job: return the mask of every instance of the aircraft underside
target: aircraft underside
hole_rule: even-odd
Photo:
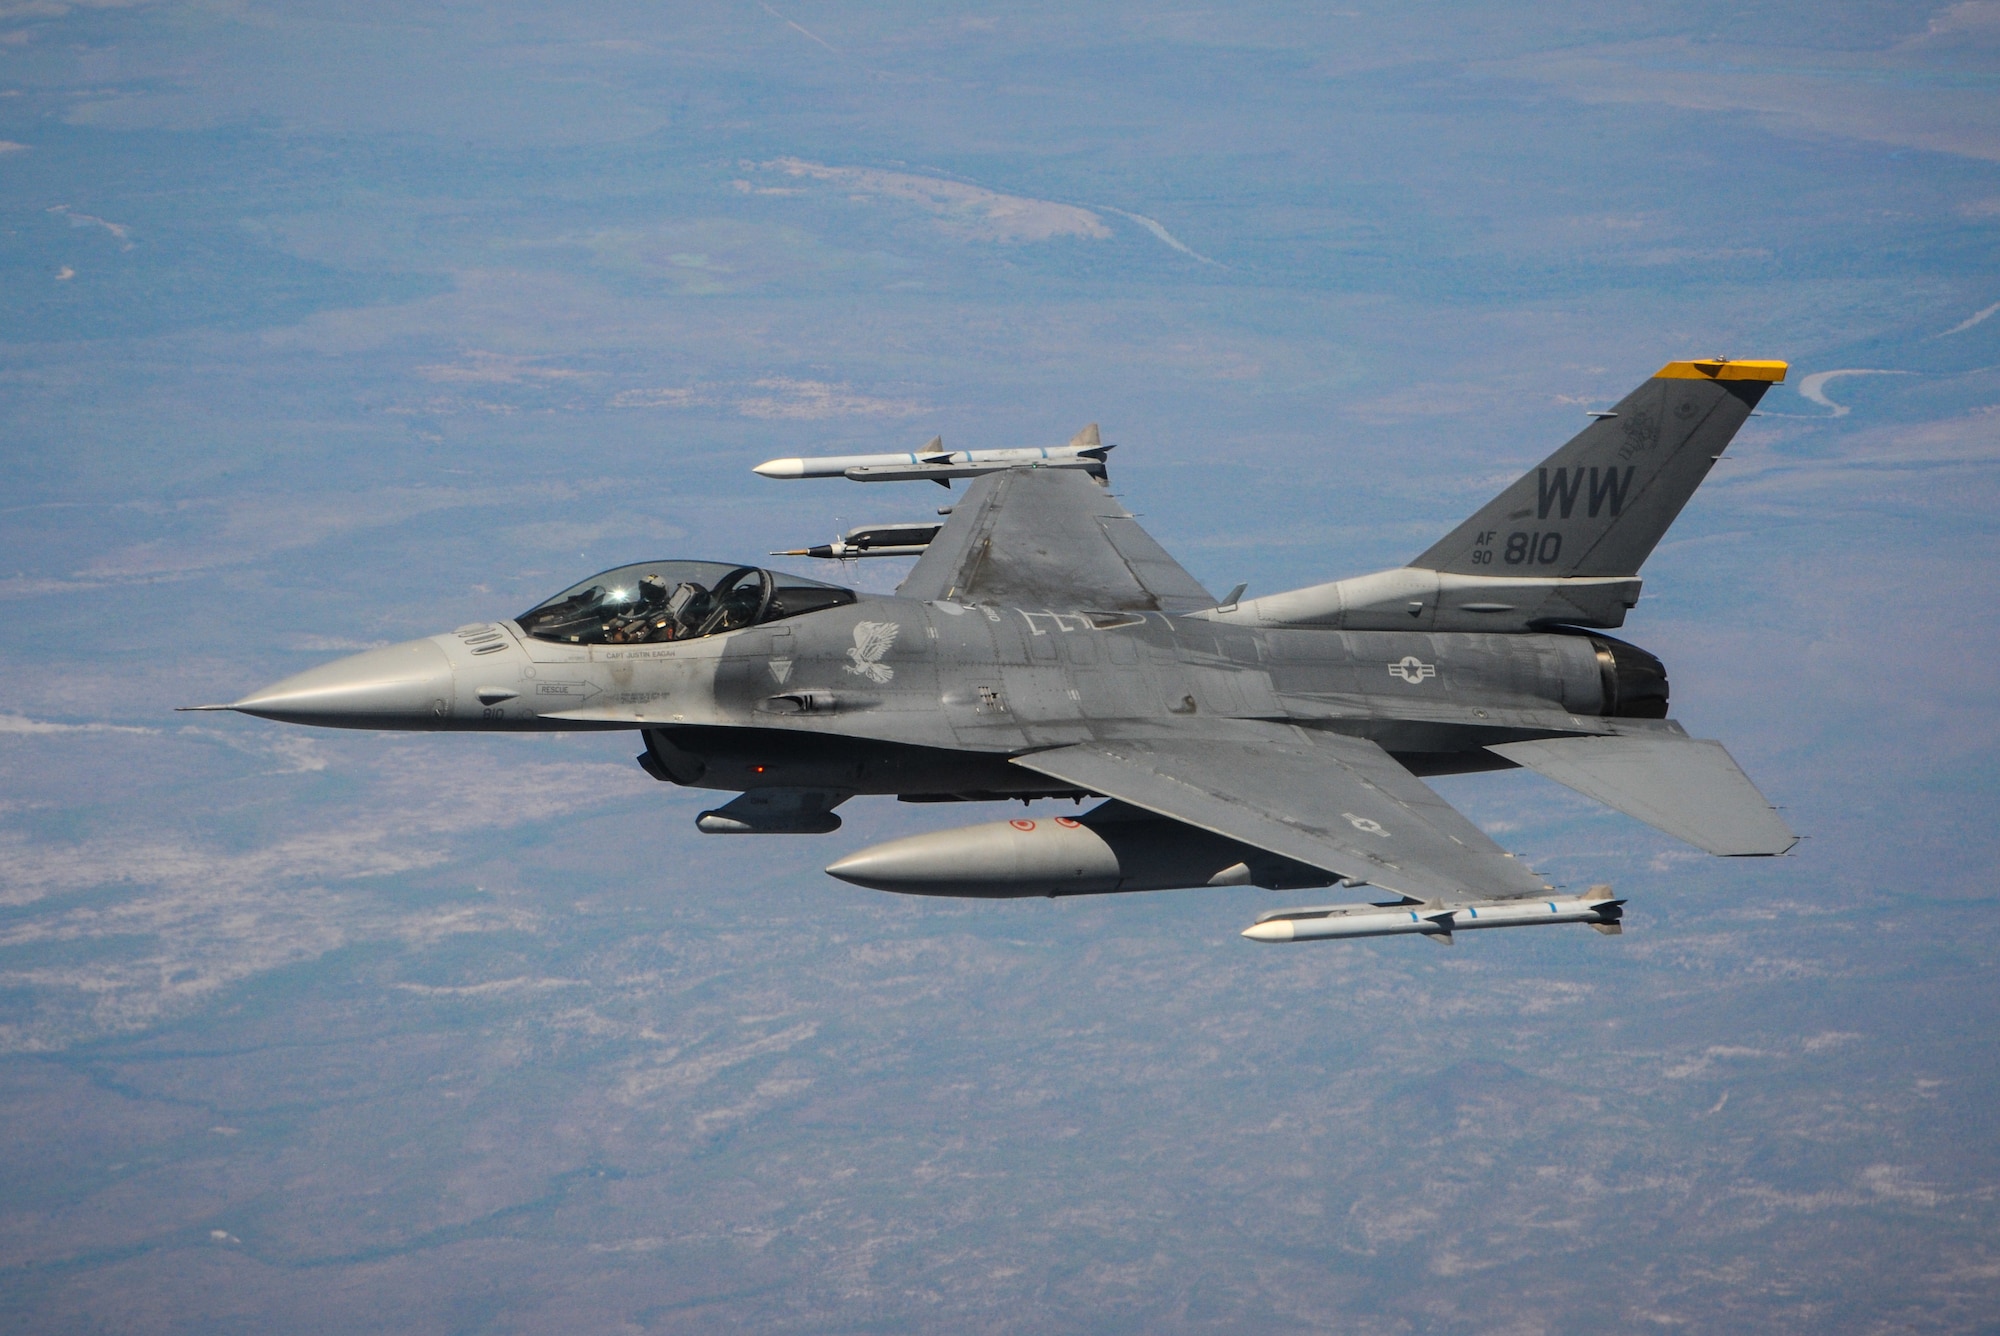
[[[643,729],[646,748],[636,759],[654,778],[683,786],[738,792],[756,788],[808,788],[840,791],[854,796],[892,795],[906,802],[929,803],[1100,797],[1083,789],[1057,783],[1012,764],[1009,753],[973,752],[835,734],[806,735],[773,729],[682,727]],[[1486,772],[1517,768],[1517,764],[1486,750],[1482,743],[1469,739],[1454,749],[1399,750],[1386,744],[1383,749],[1414,774],[1432,776]]]

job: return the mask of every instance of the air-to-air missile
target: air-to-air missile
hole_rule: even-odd
[[[858,482],[928,480],[949,487],[953,480],[974,478],[1016,467],[1032,467],[1080,470],[1098,478],[1105,477],[1107,452],[1114,447],[1102,444],[1098,426],[1093,422],[1063,446],[946,451],[940,437],[935,437],[919,451],[887,454],[774,459],[755,466],[754,472],[767,478],[784,479],[843,477]]]
[[[829,543],[797,549],[774,551],[769,555],[803,557],[827,560],[844,560],[865,558],[921,556],[942,526],[942,521],[917,521],[880,523],[857,526]]]
[[[1241,937],[1270,943],[1415,934],[1449,941],[1454,931],[1547,924],[1584,923],[1605,934],[1620,933],[1623,901],[1613,898],[1609,886],[1596,886],[1582,896],[1476,902],[1464,904],[1414,903],[1346,905],[1276,911],[1262,915]]]

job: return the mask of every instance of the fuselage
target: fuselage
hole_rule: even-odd
[[[1225,728],[1229,719],[1280,720],[1369,737],[1421,774],[1504,767],[1485,744],[1587,730],[1604,714],[1664,714],[1664,678],[1651,656],[1600,636],[1569,633],[1454,633],[1257,628],[1160,613],[1068,611],[863,596],[852,603],[702,638],[670,643],[568,644],[527,635],[516,620],[481,623],[327,664],[255,693],[234,708],[274,719],[351,728],[490,731],[641,729],[647,734],[646,767],[659,777],[715,789],[809,786],[937,799],[1050,793],[1049,780],[1007,764],[1008,756],[1091,739],[1100,727]],[[1656,675],[1657,693],[1633,689]]]

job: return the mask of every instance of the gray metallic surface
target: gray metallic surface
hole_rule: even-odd
[[[1027,606],[1184,612],[1215,606],[1215,599],[1178,565],[1103,488],[1091,486],[1082,475],[1041,469],[1017,469],[983,480],[969,491],[898,592],[910,598],[976,600]]]
[[[824,834],[839,829],[842,821],[832,810],[851,795],[843,790],[767,787],[750,789],[725,806],[698,814],[697,828],[708,834]]]
[[[1578,435],[1415,560],[1412,566],[1473,576],[1505,573],[1510,569],[1508,544],[1514,534],[1533,537],[1512,570],[1535,575],[1632,577],[1639,569],[1769,387],[1765,382],[1654,378],[1646,381]]]
[[[358,728],[448,726],[458,694],[454,664],[436,637],[367,651],[293,676],[235,702],[232,707],[241,712],[280,721]]]
[[[1572,737],[1492,745],[1491,751],[1688,842],[1720,856],[1774,856],[1787,852],[1798,839],[1719,742],[1664,732],[1652,736]]]
[[[1016,763],[1218,835],[1269,850],[1329,872],[1416,899],[1538,895],[1552,889],[1370,741],[1332,733],[1268,725],[1246,725],[1236,737],[1117,742],[1056,749],[1016,758]]]
[[[1409,568],[1220,607],[1094,479],[1077,470],[1011,468],[972,483],[894,597],[865,595],[732,630],[614,619],[592,636],[541,639],[504,620],[354,656],[283,681],[227,707],[276,719],[341,727],[469,730],[632,729],[646,740],[640,762],[656,779],[742,795],[698,818],[708,833],[824,833],[840,826],[834,807],[858,794],[936,801],[1094,795],[1122,800],[1046,829],[991,825],[900,840],[835,862],[834,875],[899,890],[962,895],[1067,894],[1214,884],[1314,885],[1344,878],[1437,904],[1546,895],[1543,881],[1444,803],[1418,776],[1526,765],[1715,853],[1780,853],[1794,838],[1718,744],[1693,743],[1668,723],[1665,668],[1638,647],[1538,620],[1556,608],[1612,625],[1638,595],[1637,568],[1754,403],[1761,383],[1652,380]],[[1510,575],[1484,575],[1508,550],[1492,529],[1541,508],[1556,539],[1518,545],[1562,557]]]
[[[1188,886],[1258,885],[1272,890],[1330,886],[1336,879],[1322,871],[1173,820],[1162,819],[1114,801],[1077,816],[1019,818],[898,839],[845,856],[827,867],[829,875],[871,888],[902,893],[993,898],[1072,895],[1160,890]]]

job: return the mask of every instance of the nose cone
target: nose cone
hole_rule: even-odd
[[[870,889],[905,892],[934,883],[958,870],[948,860],[924,856],[933,852],[916,843],[924,836],[910,840],[899,840],[846,855],[826,867],[824,871],[835,878]]]
[[[442,648],[426,638],[365,652],[294,675],[230,705],[233,710],[279,721],[335,727],[388,729],[436,727],[450,718],[454,700],[452,664]]]
[[[767,478],[794,479],[804,476],[805,470],[804,460],[797,458],[786,458],[767,461],[755,467],[754,472]]]

